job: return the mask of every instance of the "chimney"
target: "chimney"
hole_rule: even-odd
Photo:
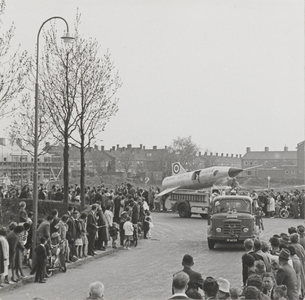
[[[243,155],[239,154],[239,158],[243,157],[241,156]]]
[[[233,154],[231,154],[232,159],[233,158]]]
[[[157,148],[157,146],[153,146],[153,150],[156,150]]]
[[[218,156],[218,153],[216,153],[216,156]]]
[[[268,152],[269,151],[269,147],[265,147],[265,152]]]
[[[112,146],[112,150],[115,151],[115,146]]]
[[[101,151],[104,151],[104,146],[101,146]]]
[[[236,158],[238,158],[238,154],[236,154]]]
[[[127,149],[131,149],[132,145],[130,144],[128,144],[127,147]]]
[[[228,157],[228,154],[226,154],[226,157]]]
[[[94,149],[97,150],[98,150],[98,145],[94,145]]]
[[[145,146],[143,146],[143,150],[145,150]]]
[[[204,155],[207,156],[207,152],[204,152]]]
[[[288,150],[288,148],[285,144],[284,151],[287,152]]]
[[[221,157],[223,157],[223,153],[221,153]]]
[[[117,150],[119,150],[119,144],[117,144]]]
[[[210,154],[211,157],[213,155],[211,151]]]
[[[142,144],[140,144],[140,148],[142,151]]]
[[[199,158],[201,156],[201,152],[199,152]]]
[[[165,146],[164,149],[167,150],[167,146]]]
[[[247,147],[246,150],[247,154],[249,152],[251,152],[251,148],[249,147]]]

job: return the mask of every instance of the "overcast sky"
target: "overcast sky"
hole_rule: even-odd
[[[22,49],[34,55],[37,32],[44,21],[53,16],[61,16],[67,20],[72,34],[77,7],[82,15],[80,33],[87,37],[97,38],[101,46],[101,55],[108,49],[124,84],[117,94],[119,98],[119,112],[109,122],[104,133],[99,137],[107,149],[118,144],[123,147],[130,143],[134,146],[145,145],[147,149],[155,145],[162,148],[178,136],[190,136],[202,149],[220,153],[244,154],[247,146],[254,150],[263,150],[266,145],[271,150],[282,150],[286,144],[292,151],[304,138],[304,2],[295,0],[232,1],[228,0],[159,0],[120,1],[82,0],[6,0],[6,9],[3,19],[2,33],[13,21],[16,27],[13,47],[20,43]],[[55,25],[59,33],[64,32],[66,26],[59,19]],[[2,120],[0,124],[0,136],[4,136],[4,129],[10,120]],[[47,23],[45,29],[52,25]]]

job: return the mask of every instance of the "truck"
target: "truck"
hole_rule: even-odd
[[[259,227],[256,223],[256,217],[251,197],[243,195],[224,195],[222,196],[218,196],[211,200],[209,210],[207,232],[207,236],[208,246],[210,250],[214,249],[216,243],[242,243],[249,238],[259,238]]]
[[[179,189],[172,192],[168,196],[165,201],[165,209],[173,211],[178,211],[180,218],[188,218],[195,214],[199,215],[204,219],[208,214],[210,200],[209,202],[210,193],[202,190],[195,190]]]

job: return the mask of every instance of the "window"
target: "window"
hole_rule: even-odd
[[[70,161],[69,163],[70,167],[73,167],[74,165],[74,161]]]
[[[151,157],[152,155],[152,153],[147,153],[146,155],[147,157]]]
[[[93,165],[91,159],[89,162],[89,167],[92,167]]]
[[[291,171],[291,174],[295,174],[295,171]]]
[[[246,165],[248,165],[248,161],[244,161],[244,165],[248,166]]]
[[[251,162],[250,160],[249,165],[252,166],[253,164],[252,160]]]
[[[79,168],[80,164],[80,160],[77,161],[77,165]]]
[[[289,174],[289,171],[287,170],[286,169],[285,174]]]
[[[257,165],[259,163],[256,161],[254,161],[254,165]]]
[[[5,163],[7,160],[7,158],[5,156],[3,160],[4,160]]]
[[[252,174],[252,172],[251,171],[247,171],[247,176],[251,176]]]

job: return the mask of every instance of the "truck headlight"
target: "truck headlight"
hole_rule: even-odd
[[[249,231],[249,228],[245,227],[244,229],[243,227],[243,232],[246,233]]]
[[[216,232],[219,233],[223,230],[219,227],[217,229],[216,227]]]

